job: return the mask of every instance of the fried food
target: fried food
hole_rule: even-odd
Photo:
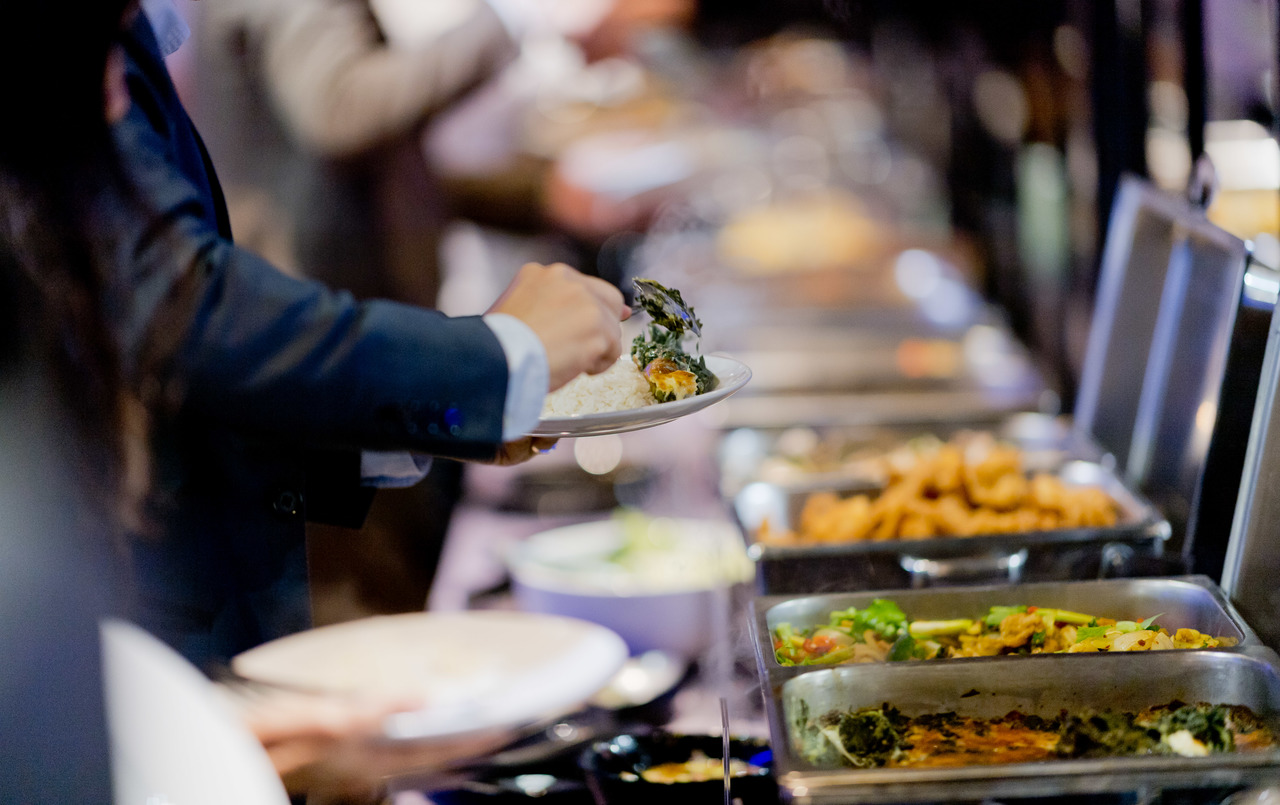
[[[764,523],[756,534],[759,541],[777,544],[839,543],[855,541],[955,537],[1114,525],[1119,517],[1116,503],[1101,488],[1070,486],[1052,474],[1040,472],[1027,477],[1019,449],[997,444],[978,451],[951,442],[910,462],[892,465],[886,486],[877,494],[857,494],[841,499],[834,491],[810,494],[800,512],[795,531],[779,531]]]

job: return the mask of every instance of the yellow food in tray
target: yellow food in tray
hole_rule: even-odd
[[[960,617],[941,620],[910,620],[894,600],[876,599],[863,609],[852,607],[830,611],[827,624],[799,629],[784,621],[773,628],[774,657],[781,666],[830,665],[852,663],[1060,653],[1153,651],[1158,650],[1223,648],[1237,645],[1235,637],[1210,635],[1191,628],[1157,624],[1163,613],[1139,621],[1122,620],[1050,607],[1015,605],[996,605],[978,618]]]
[[[1069,486],[1052,474],[1042,472],[1028,476],[1023,467],[1021,450],[1000,444],[978,455],[950,442],[908,466],[897,469],[879,494],[857,494],[844,498],[833,492],[819,492],[808,497],[800,512],[795,530],[776,530],[766,521],[756,534],[759,541],[772,544],[806,544],[1018,533],[1082,527],[1107,527],[1116,524],[1119,512],[1115,501],[1101,488]]]
[[[886,239],[880,225],[869,216],[864,205],[856,198],[837,190],[749,209],[739,214],[723,226],[716,240],[717,254],[723,262],[746,275],[765,276],[807,271],[872,268],[874,258],[883,248]]]

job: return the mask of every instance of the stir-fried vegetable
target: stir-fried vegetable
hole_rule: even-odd
[[[1159,613],[1140,622],[1114,619],[1055,608],[1028,606],[993,606],[982,617],[910,621],[895,601],[876,599],[864,609],[851,608],[831,612],[827,625],[800,630],[787,623],[777,625],[774,635],[775,658],[781,665],[804,665],[1025,654],[1215,648],[1235,645],[1235,638],[1211,636],[1186,627],[1171,632],[1157,624]]]

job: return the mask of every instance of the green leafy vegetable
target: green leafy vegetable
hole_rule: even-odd
[[[914,659],[926,659],[926,648],[917,643],[908,632],[903,632],[893,643],[886,657],[887,661],[904,661]]]
[[[969,619],[954,619],[950,620],[920,621],[912,621],[909,626],[909,631],[913,637],[919,638],[960,635],[966,632],[973,626],[973,621]]]
[[[1026,606],[992,606],[985,620],[986,625],[992,628],[998,628],[1001,622],[1010,615],[1024,613],[1028,610]]]
[[[1067,718],[1054,751],[1061,756],[1071,758],[1092,758],[1159,753],[1160,735],[1158,730],[1145,728],[1134,723],[1134,715],[1127,713],[1107,711],[1085,717],[1071,716]]]
[[[832,612],[830,618],[830,625],[847,630],[850,634],[860,638],[868,629],[887,641],[892,641],[908,631],[908,621],[906,615],[895,602],[885,599],[875,599],[864,609],[853,608]],[[846,628],[843,624],[846,620],[852,624]]]
[[[691,372],[696,380],[697,394],[701,394],[716,387],[717,379],[706,365],[704,357],[700,356],[696,358],[685,352],[681,344],[681,333],[660,328],[657,324],[651,323],[646,333],[636,336],[633,340],[630,354],[635,365],[642,371],[654,361],[664,359],[674,364],[677,369]],[[659,397],[659,402],[667,401]],[[660,392],[655,390],[655,397]]]
[[[858,758],[854,761],[857,765],[870,766],[881,766],[890,760],[899,749],[902,739],[895,722],[896,710],[886,707],[849,712],[840,718],[836,731],[844,755],[851,759]]]
[[[1232,732],[1228,724],[1227,711],[1226,707],[1203,704],[1187,705],[1163,712],[1154,725],[1162,737],[1166,738],[1174,733],[1185,730],[1194,738],[1214,752],[1231,752],[1234,748],[1234,741]]]
[[[643,278],[634,278],[633,287],[636,293],[636,300],[657,325],[677,335],[683,334],[686,329],[700,330],[702,325],[691,306],[685,303],[680,292],[675,289],[667,288],[654,280]],[[685,318],[685,310],[691,320]]]

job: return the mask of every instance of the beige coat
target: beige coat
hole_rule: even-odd
[[[426,119],[509,63],[516,47],[489,5],[471,0],[430,0],[432,4],[459,3],[461,21],[444,31],[408,45],[385,34],[366,0],[220,0],[199,5],[194,27],[197,47],[192,112],[224,180],[238,241],[278,259],[283,266],[365,297],[381,296],[424,305],[435,304],[436,250],[444,214],[442,200],[418,144]]]

